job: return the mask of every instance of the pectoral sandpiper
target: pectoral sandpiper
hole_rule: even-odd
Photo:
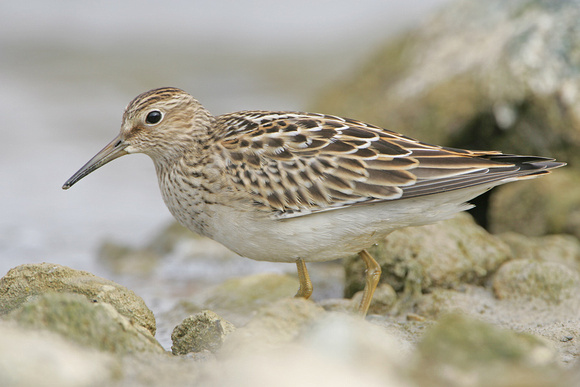
[[[213,117],[194,97],[179,89],[167,87],[148,91],[136,97],[125,110],[119,135],[87,163],[64,184],[63,189],[69,188],[79,180],[110,161],[127,154],[144,153],[153,159],[163,198],[170,211],[179,222],[194,232],[210,237],[242,256],[257,260],[296,263],[301,284],[296,296],[308,298],[313,290],[304,262],[333,260],[358,253],[366,265],[366,284],[358,312],[366,315],[382,269],[365,249],[378,242],[395,229],[436,222],[471,207],[466,202],[495,186],[520,179],[537,177],[566,164],[542,157],[511,155],[493,151],[473,151],[435,146],[362,122],[330,115],[280,111],[243,111]]]

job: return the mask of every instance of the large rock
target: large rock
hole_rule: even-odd
[[[119,313],[114,307],[107,303],[96,303],[89,301],[84,295],[67,293],[47,293],[36,297],[27,302],[17,309],[6,315],[5,319],[17,322],[19,326],[37,330],[48,330],[60,334],[64,337],[83,346],[95,348],[104,351],[121,354],[151,352],[164,355],[165,351],[148,330],[138,325],[133,325],[129,319]]]
[[[475,224],[468,214],[463,213],[450,220],[433,225],[406,228],[393,232],[382,242],[368,250],[382,267],[381,282],[388,282],[395,290],[419,293],[434,287],[456,288],[460,283],[470,283],[481,284],[504,262],[511,257],[511,251],[507,245]],[[348,297],[364,287],[364,263],[356,256],[345,260],[346,280],[345,293]]]
[[[580,76],[580,35],[577,31],[577,22],[580,18],[580,5],[577,1],[495,0],[486,1],[464,0],[451,3],[423,25],[390,42],[362,65],[358,73],[343,82],[335,82],[312,109],[359,119],[432,143],[455,147],[489,150],[496,149],[509,153],[530,154],[554,157],[570,163],[569,168],[580,165]],[[553,196],[542,190],[533,192],[538,202],[546,203],[533,211],[542,211],[544,207],[556,208],[562,191]],[[555,212],[544,212],[545,223],[552,223],[549,219],[567,217],[570,209],[580,208],[580,196],[576,195],[570,205]],[[523,217],[521,211],[514,215],[514,208],[504,207],[503,211],[516,219]],[[486,222],[484,214],[477,218],[482,225]],[[549,184],[549,178],[542,178],[542,184]],[[579,186],[579,179],[575,177],[575,185]],[[485,213],[485,204],[479,206]]]
[[[56,264],[46,263],[39,264],[25,264],[12,269],[0,280],[0,315],[5,314],[21,306],[25,302],[36,296],[51,292],[66,293],[74,293],[83,295],[92,302],[110,304],[121,314],[137,325],[144,327],[153,335],[155,335],[156,327],[154,315],[141,298],[132,291],[112,281],[101,278],[87,272],[73,269]]]

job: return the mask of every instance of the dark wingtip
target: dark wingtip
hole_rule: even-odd
[[[504,163],[509,163],[518,166],[523,169],[527,169],[532,170],[532,169],[543,170],[550,170],[566,166],[568,163],[556,161],[554,158],[535,156],[524,156],[508,154],[500,154],[498,155],[491,155],[487,157],[490,160],[499,162]]]

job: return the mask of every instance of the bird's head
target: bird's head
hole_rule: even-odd
[[[107,145],[91,159],[64,184],[62,188],[67,189],[84,177],[109,162],[126,154],[141,153],[149,155],[157,165],[169,162],[201,142],[208,136],[208,129],[213,116],[196,100],[192,96],[180,89],[168,87],[164,87],[143,93],[130,102],[124,113],[120,133]]]

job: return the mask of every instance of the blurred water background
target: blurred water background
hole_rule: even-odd
[[[121,158],[83,180],[69,191],[61,191],[63,182],[117,134],[124,106],[138,93],[160,86],[177,86],[193,94],[214,114],[246,109],[305,110],[321,89],[349,73],[390,36],[416,24],[446,0],[387,1],[383,0],[255,1],[220,0],[211,2],[184,0],[162,2],[127,0],[114,1],[28,0],[0,3],[0,134],[0,277],[13,267],[25,263],[46,262],[57,263],[107,276],[106,269],[95,260],[97,248],[106,238],[132,245],[142,244],[173,220],[160,197],[152,161],[142,155]],[[167,269],[175,275],[181,270],[177,264]]]

